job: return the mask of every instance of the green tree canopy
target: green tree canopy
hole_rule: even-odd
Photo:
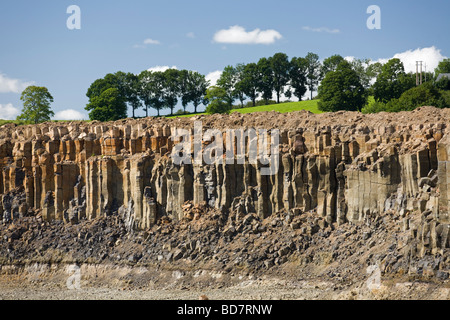
[[[404,65],[399,59],[395,58],[388,61],[382,68],[381,72],[378,76],[376,81],[374,85],[373,84],[374,97],[376,101],[382,102],[386,103],[393,99],[397,99],[406,91],[414,86],[415,84],[413,79],[405,73]]]
[[[127,73],[120,71],[113,74],[109,73],[103,78],[95,80],[88,89],[86,94],[89,99],[89,103],[93,102],[94,98],[98,98],[107,90],[113,88],[117,89],[120,97],[126,108],[127,103],[131,106],[133,115],[135,118],[135,110],[143,106],[139,97],[139,77],[131,73]],[[114,118],[117,116],[111,115],[112,116],[107,118]],[[124,117],[128,116],[126,111]],[[88,108],[92,108],[92,104],[91,106]]]
[[[236,84],[238,81],[237,72],[238,72],[236,68],[230,65],[225,67],[220,77],[217,82],[217,86],[225,90],[226,94],[227,94],[227,98],[231,105],[234,101],[237,98],[235,88]]]
[[[22,112],[17,118],[17,120],[22,120],[33,123],[37,124],[43,122],[48,121],[54,116],[54,112],[51,110],[50,105],[53,101],[53,98],[46,87],[28,86],[22,93],[20,98],[23,102],[23,107]]]
[[[110,88],[116,88],[119,90],[118,80],[115,74],[109,73],[103,78],[98,79],[94,81],[88,89],[86,95],[89,98],[97,97],[101,95],[104,91]]]
[[[307,67],[307,75],[306,75],[308,82],[308,88],[310,91],[311,97],[311,101],[313,98],[313,91],[315,91],[320,80],[321,80],[322,72],[321,64],[319,60],[319,56],[317,54],[313,53],[309,52],[311,53],[308,53],[306,57],[305,56]]]
[[[208,88],[207,93],[205,97],[209,102],[209,104],[206,109],[206,113],[211,114],[220,113],[224,113],[228,114],[231,110],[232,106],[230,102],[228,94],[224,88],[216,86],[211,86],[213,87]]]
[[[245,66],[243,70],[241,79],[239,83],[239,87],[244,93],[252,102],[254,107],[256,104],[256,100],[259,95],[258,91],[260,86],[259,81],[260,80],[259,75],[258,67],[256,63],[250,63]]]
[[[270,99],[272,99],[274,90],[273,73],[269,59],[265,58],[261,58],[258,62],[257,67],[258,65],[259,80],[258,84],[259,86],[259,90],[261,93],[263,98],[267,104]]]
[[[284,92],[284,88],[287,84],[289,80],[289,72],[291,66],[287,55],[283,53],[276,53],[273,57],[269,58],[270,66],[272,71],[273,79],[273,88],[276,93],[277,97],[277,103],[280,103],[280,95]]]
[[[290,78],[290,85],[294,91],[293,94],[301,101],[303,97],[307,90],[307,77],[306,79],[307,71],[307,59],[300,57],[295,57],[291,59]]]
[[[450,90],[450,79],[446,77],[442,77],[438,82],[437,80],[435,84],[436,88],[437,88],[441,90]]]
[[[160,116],[160,111],[164,106],[163,95],[163,91],[165,82],[165,78],[163,72],[154,72],[146,70],[139,74],[139,95],[145,106],[146,116],[148,118],[148,112],[149,108],[154,108],[157,112],[158,116]]]
[[[175,69],[167,69],[163,74],[164,79],[163,88],[163,97],[164,105],[171,110],[171,115],[173,115],[173,111],[175,107],[178,102],[178,97],[180,94],[180,86],[179,71]]]
[[[381,70],[382,65],[378,62],[372,64],[370,59],[354,59],[351,63],[352,67],[360,78],[362,84],[365,89],[370,89],[372,81],[376,78]]]
[[[242,81],[244,76],[244,73],[245,65],[240,63],[236,65],[235,70],[236,70],[234,90],[234,95],[240,102],[242,108],[244,106],[244,102],[246,99],[245,89],[244,85]]]
[[[138,76],[132,73],[126,73],[120,71],[114,74],[116,78],[116,87],[124,98],[127,103],[131,106],[133,119],[135,117],[135,111],[143,106],[139,96],[139,80]]]
[[[109,88],[102,92],[99,96],[95,96],[90,99],[90,103],[86,106],[86,110],[90,111],[89,116],[91,120],[108,121],[114,121],[128,117],[127,116],[127,107],[125,102],[118,89],[116,88]]]
[[[435,76],[437,77],[439,74],[444,73],[450,73],[450,57],[439,62],[438,66],[435,70]]]
[[[189,103],[192,103],[194,106],[194,112],[197,113],[197,108],[202,102],[209,84],[204,75],[197,72],[185,70],[181,70],[179,76],[180,87],[180,91],[184,113],[186,113],[186,108]]]
[[[394,99],[390,101],[387,105],[387,110],[391,112],[407,111],[411,111],[419,107],[426,106],[432,106],[440,108],[446,107],[445,101],[440,92],[430,83],[427,83],[420,86],[414,87],[404,92],[399,99]]]
[[[331,71],[335,71],[340,63],[345,59],[340,55],[334,55],[330,57],[325,59],[323,62],[322,67],[322,73],[323,77],[326,76],[327,73]]]
[[[334,112],[339,110],[360,111],[366,103],[367,99],[367,95],[358,75],[352,68],[351,64],[344,60],[338,65],[336,71],[329,71],[319,86],[319,97],[321,100],[319,103],[319,110],[327,112]]]

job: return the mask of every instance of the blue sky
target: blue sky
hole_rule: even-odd
[[[426,61],[429,67],[436,65],[439,59],[450,56],[450,41],[448,41],[450,2],[446,0],[413,1],[409,0],[350,0],[336,1],[328,0],[306,1],[293,0],[263,1],[244,0],[218,1],[205,0],[177,1],[120,0],[110,1],[16,0],[0,2],[0,118],[14,118],[22,107],[20,92],[26,85],[33,84],[47,87],[55,99],[52,108],[60,119],[81,114],[87,118],[85,93],[92,82],[110,72],[123,71],[135,73],[158,66],[175,66],[179,69],[192,69],[211,76],[231,64],[254,62],[278,52],[285,52],[289,57],[304,56],[309,52],[315,52],[323,59],[334,54],[359,58],[388,59],[397,55],[409,63],[418,59]],[[381,10],[381,30],[369,30],[365,24],[370,15],[366,11],[370,5],[378,5]],[[69,30],[65,23],[70,16],[66,11],[71,4],[81,8],[81,30]],[[247,43],[238,43],[234,36]]]

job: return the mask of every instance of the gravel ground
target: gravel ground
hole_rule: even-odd
[[[115,288],[108,284],[104,286],[88,287],[83,286],[79,289],[70,290],[59,283],[42,283],[36,284],[23,282],[17,278],[13,280],[3,277],[0,283],[0,300],[199,300],[200,296],[206,295],[211,300],[342,300],[446,300],[450,300],[450,289],[431,283],[411,282],[389,283],[383,283],[379,289],[370,291],[367,287],[365,282],[347,287],[343,287],[338,284],[318,280],[298,281],[288,281],[276,279],[244,280],[233,286],[214,289],[208,288],[167,288],[155,289]]]

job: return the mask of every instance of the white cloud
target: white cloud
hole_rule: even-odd
[[[237,26],[232,26],[228,29],[224,29],[217,32],[214,36],[213,41],[219,43],[242,44],[271,44],[283,37],[278,31],[270,29],[271,30],[264,30],[256,29],[252,31],[247,32],[243,27],[236,25]]]
[[[87,116],[84,114],[80,112],[73,109],[69,109],[61,111],[55,113],[55,116],[52,118],[55,120],[83,120],[87,119]]]
[[[146,39],[142,42],[146,45],[159,45],[160,43],[160,41],[151,39],[149,38]]]
[[[171,66],[173,67],[165,66],[154,66],[156,67],[149,68],[148,71],[155,72],[164,72],[169,69],[178,69],[177,66]]]
[[[16,108],[10,103],[5,105],[0,104],[0,119],[5,120],[14,120],[20,114],[20,110]]]
[[[440,61],[448,57],[442,55],[440,49],[438,49],[434,46],[426,48],[419,48],[414,50],[410,50],[400,53],[395,54],[392,58],[384,59],[379,59],[375,62],[387,63],[389,59],[396,58],[400,59],[403,63],[405,67],[405,71],[408,73],[411,72],[416,73],[416,61],[422,61],[425,63],[423,64],[424,68],[423,71],[425,71],[425,64],[427,72],[434,72]]]
[[[306,31],[316,32],[321,33],[325,32],[326,33],[335,34],[340,33],[340,30],[338,29],[331,29],[326,27],[314,28],[313,28],[309,26],[304,26],[302,29]]]
[[[25,82],[21,80],[17,79],[12,79],[3,74],[0,74],[0,93],[21,93],[23,90],[29,86],[34,84],[34,82]]]
[[[132,47],[135,48],[146,48],[148,44],[149,45],[159,45],[161,44],[160,41],[149,38],[147,38],[141,43],[143,44],[137,44]]]
[[[195,38],[195,36],[194,32],[190,32],[186,34],[186,37],[194,39],[192,38]]]
[[[210,86],[215,86],[220,77],[222,73],[222,71],[218,71],[211,72],[205,76],[205,77],[207,81],[210,81]]]
[[[353,56],[347,56],[343,58],[345,59],[343,60],[345,60],[351,63],[352,62],[356,60],[357,59]]]

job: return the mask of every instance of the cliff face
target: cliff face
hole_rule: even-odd
[[[127,120],[110,123],[95,123],[74,122],[63,124],[56,123],[19,127],[8,125],[0,128],[0,217],[5,223],[26,215],[29,210],[40,211],[45,220],[62,220],[68,223],[104,216],[118,211],[126,220],[130,229],[148,229],[161,217],[168,216],[176,221],[183,217],[183,205],[191,199],[195,205],[204,202],[218,209],[256,214],[265,218],[279,211],[299,209],[304,212],[314,210],[329,223],[358,223],[390,210],[408,220],[409,213],[420,212],[433,218],[415,228],[426,228],[415,233],[415,237],[426,236],[428,229],[441,227],[435,234],[435,248],[448,247],[448,233],[450,198],[450,111],[426,107],[409,113],[368,115],[346,112],[318,115],[302,112],[285,115],[274,113],[202,117],[171,120],[157,119]],[[271,176],[261,175],[260,164],[191,164],[175,165],[170,155],[174,145],[171,135],[175,128],[193,129],[193,120],[202,121],[203,129],[212,128],[222,130],[226,142],[225,128],[251,128],[280,129],[280,166],[278,172]]]

